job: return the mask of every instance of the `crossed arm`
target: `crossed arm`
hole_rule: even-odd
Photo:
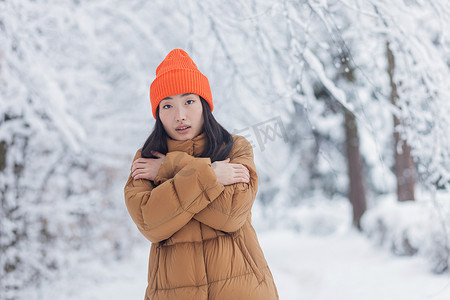
[[[242,226],[249,215],[257,192],[257,176],[253,158],[253,152],[250,144],[244,137],[238,137],[235,141],[235,149],[229,163],[243,164],[249,171],[250,179],[248,183],[242,182],[226,185],[219,183],[211,165],[210,158],[198,158],[191,156],[184,152],[176,151],[167,153],[166,157],[153,181],[142,179],[134,180],[131,173],[125,187],[125,200],[129,212],[141,233],[154,243],[168,238],[180,229],[193,218],[213,228],[227,232],[234,232]],[[134,161],[140,157],[140,150],[136,154]]]

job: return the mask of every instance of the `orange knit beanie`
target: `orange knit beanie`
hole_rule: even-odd
[[[179,94],[188,93],[193,93],[200,96],[206,100],[210,107],[211,111],[213,111],[213,103],[212,96],[208,79],[198,69],[196,65],[186,52],[181,49],[175,49],[170,52],[156,69],[156,77],[150,87],[150,97],[153,115],[156,120],[156,110],[161,100],[167,97]]]

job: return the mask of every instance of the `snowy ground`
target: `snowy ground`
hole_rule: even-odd
[[[284,230],[261,232],[259,238],[279,290],[280,299],[285,300],[304,299],[373,300],[404,299],[413,300],[417,299],[446,300],[450,299],[450,275],[437,276],[427,272],[428,266],[422,257],[396,257],[382,249],[378,249],[363,236],[350,230],[327,236],[315,236],[307,234],[300,234]],[[30,294],[26,299],[95,300],[113,299],[122,300],[143,299],[147,275],[148,247],[144,245],[130,255],[131,259],[115,263],[107,267],[90,263],[83,264],[69,276]]]

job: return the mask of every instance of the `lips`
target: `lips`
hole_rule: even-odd
[[[190,128],[190,126],[186,125],[181,125],[175,128],[177,129],[174,130],[180,131]]]

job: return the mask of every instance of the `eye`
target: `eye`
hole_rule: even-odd
[[[195,102],[195,100],[187,100],[186,102],[187,104],[191,104]]]
[[[165,104],[167,105],[163,105],[162,107],[163,109],[167,109],[172,106],[169,104]]]

